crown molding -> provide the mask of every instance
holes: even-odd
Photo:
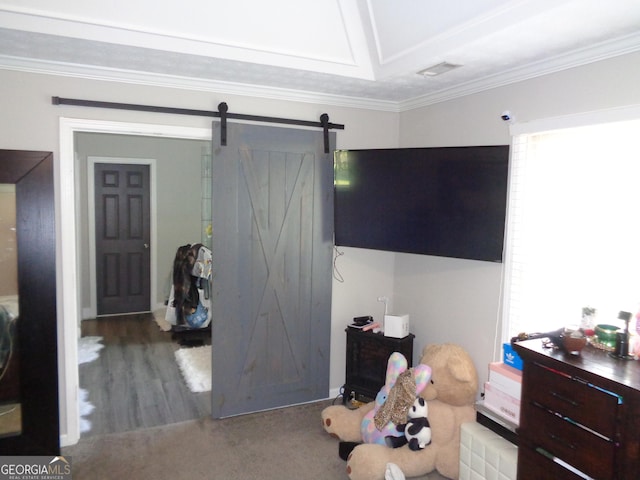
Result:
[[[640,32],[619,39],[603,42],[594,46],[590,46],[570,53],[556,56],[545,60],[509,70],[477,80],[405,101],[398,102],[398,111],[405,111],[423,107],[492,89],[551,74],[619,56],[640,51]]]
[[[499,87],[508,85],[619,56],[640,51],[640,32],[616,40],[608,41],[567,54],[561,55],[452,87],[403,101],[392,101],[281,88],[155,73],[19,57],[0,54],[0,69],[32,73],[80,78],[85,79],[218,93],[332,106],[399,113],[447,101]]]
[[[128,70],[18,57],[0,54],[0,69],[48,75],[61,76],[93,80],[179,89],[245,96],[268,99],[328,105],[333,106],[381,111],[398,112],[397,102],[328,94],[290,89],[263,86],[214,80]]]

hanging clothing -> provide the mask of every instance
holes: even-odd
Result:
[[[177,248],[172,274],[173,279],[165,318],[171,325],[192,328],[205,328],[211,323],[211,316],[210,284],[212,271],[212,255],[211,250],[201,244],[189,244]]]

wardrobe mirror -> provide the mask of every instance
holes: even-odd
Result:
[[[19,388],[19,369],[17,352],[19,347],[17,340],[18,296],[17,261],[16,214],[15,184],[0,184],[0,270],[2,274],[0,278],[0,436],[6,436],[20,434],[22,429],[21,420],[21,410]]]
[[[0,451],[4,455],[58,455],[60,450],[59,436],[56,301],[55,229],[53,170],[52,154],[47,152],[0,150],[0,269],[2,273],[0,283]]]

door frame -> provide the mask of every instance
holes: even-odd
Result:
[[[56,185],[56,200],[55,204],[57,224],[56,235],[57,244],[56,251],[57,263],[56,276],[58,288],[57,293],[57,317],[62,320],[58,325],[59,392],[60,410],[60,442],[62,447],[76,444],[80,440],[79,403],[78,397],[79,385],[78,342],[80,335],[81,309],[81,301],[79,289],[79,270],[81,266],[77,246],[80,241],[76,220],[79,210],[78,206],[80,187],[74,141],[75,134],[83,132],[204,140],[211,141],[211,127],[183,127],[172,125],[149,124],[60,117],[59,121],[60,143],[59,157],[54,159],[54,177]]]
[[[156,172],[156,159],[117,157],[87,156],[87,186],[89,219],[88,217],[89,239],[88,245],[90,280],[89,284],[90,294],[90,306],[82,311],[83,318],[95,318],[97,314],[97,291],[96,260],[95,215],[95,163],[101,163],[108,164],[149,165],[150,199],[150,301],[149,307],[151,311],[157,309],[157,254],[156,243],[157,239]]]

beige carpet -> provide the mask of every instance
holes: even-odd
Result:
[[[338,443],[321,428],[320,411],[331,402],[326,401],[219,420],[204,419],[120,434],[87,437],[74,446],[63,448],[63,455],[72,457],[74,480],[93,480],[123,478],[134,480],[218,479],[223,480],[296,480],[300,479],[313,480],[347,479],[344,462],[338,456]],[[422,478],[432,480],[443,478],[434,473]]]

